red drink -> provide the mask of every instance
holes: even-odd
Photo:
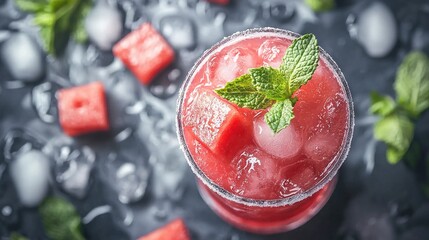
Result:
[[[321,49],[319,64],[310,81],[293,94],[299,99],[294,108],[295,117],[289,126],[277,134],[273,133],[263,119],[266,110],[252,110],[238,107],[217,95],[213,90],[223,86],[228,82],[241,75],[247,73],[248,69],[263,66],[279,67],[286,50],[297,35],[284,30],[265,28],[238,33],[221,41],[204,54],[189,73],[179,97],[178,119],[177,120],[179,137],[189,164],[199,179],[199,189],[204,199],[212,209],[227,221],[240,228],[258,233],[270,233],[290,230],[304,223],[320,210],[329,197],[335,184],[333,178],[347,155],[351,140],[353,121],[353,108],[348,87],[341,72],[329,56]]]

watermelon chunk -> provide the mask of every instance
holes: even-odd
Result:
[[[104,88],[101,82],[94,82],[89,84],[71,88],[59,90],[58,95],[58,107],[60,124],[66,134],[74,136],[97,131],[109,130],[109,126],[106,101]]]
[[[152,232],[147,235],[138,238],[138,240],[190,240],[187,229],[182,219],[176,219],[168,224]]]
[[[166,41],[150,23],[145,23],[140,27],[127,35],[116,44],[113,48],[114,55],[120,59],[140,81],[143,85],[148,85],[151,81],[159,72],[167,67],[174,59],[174,51]]]
[[[229,154],[233,154],[246,144],[246,141],[251,141],[247,123],[243,117],[234,106],[222,99],[212,91],[204,90],[199,90],[196,95],[194,100],[190,104],[187,109],[184,123],[185,127],[189,127],[196,138],[206,145],[212,152],[216,154],[229,156]]]

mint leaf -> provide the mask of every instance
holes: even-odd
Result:
[[[375,92],[371,92],[371,100],[372,104],[370,108],[370,111],[374,114],[376,114],[383,117],[388,115],[394,111],[396,107],[396,104],[394,100],[390,97],[381,95]]]
[[[305,2],[313,11],[318,12],[330,10],[335,7],[335,0],[305,0]]]
[[[272,105],[272,108],[265,114],[265,120],[272,130],[277,133],[289,125],[294,116],[293,111],[293,107],[298,99],[292,97],[293,93],[303,85],[307,83],[312,76],[317,66],[319,58],[319,49],[316,38],[313,34],[307,34],[299,38],[295,39],[287,50],[279,70],[271,67],[262,67],[249,69],[249,73],[241,76],[226,84],[224,88],[214,90],[217,94],[229,101],[236,104],[240,107],[245,107],[256,110],[259,109],[264,109]]]
[[[266,112],[265,119],[266,123],[270,126],[274,133],[278,133],[279,132],[290,124],[290,121],[294,118],[293,109],[293,104],[291,100],[290,99],[286,99],[286,100],[276,102],[267,113]]]
[[[395,112],[381,119],[375,124],[374,129],[374,137],[378,140],[385,142],[387,145],[387,158],[390,163],[394,164],[400,161],[401,159],[407,151],[411,143],[414,133],[414,126],[412,122],[408,118],[408,117],[398,112]]]
[[[15,0],[16,5],[22,10],[24,11],[33,12],[37,12],[43,10],[43,9],[47,3],[47,0]]]
[[[268,98],[274,100],[284,100],[292,95],[288,92],[288,83],[280,71],[271,67],[261,67],[259,68],[250,69],[249,71],[253,81],[252,82],[258,91],[263,94]]]
[[[63,53],[71,36],[78,42],[84,42],[87,38],[86,32],[83,26],[83,22],[92,5],[92,0],[25,0],[16,0],[16,4],[20,9],[34,14],[34,23],[40,27],[40,33],[44,43],[45,50],[49,53],[56,55],[59,55]]]
[[[10,236],[10,240],[27,240],[29,239],[25,237],[19,233],[15,232],[13,232]]]
[[[294,40],[291,45],[287,50],[280,67],[280,72],[284,74],[286,80],[289,84],[289,93],[293,93],[297,90],[309,80],[312,76],[318,64],[319,56],[319,49],[316,38],[313,34],[306,34],[301,37]]]
[[[244,107],[252,109],[264,109],[272,105],[273,102],[269,99],[263,94],[257,90],[255,86],[253,86],[252,81],[250,74],[245,74],[226,84],[224,88],[214,90],[217,94],[240,107]]]
[[[398,103],[410,113],[413,117],[417,117],[424,111],[429,108],[429,58],[424,54],[420,52],[413,52],[408,54],[401,64],[398,70],[396,80],[394,86],[397,96]]]
[[[74,206],[62,199],[54,197],[50,197],[52,198],[47,198],[39,208],[39,212],[41,216],[42,220],[47,236],[51,239],[57,239],[80,240],[84,240],[81,231],[81,222],[80,218],[75,209]]]

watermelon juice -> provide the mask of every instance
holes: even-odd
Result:
[[[279,67],[286,50],[291,43],[298,35],[288,31],[270,28],[263,28],[237,33],[223,40],[204,53],[189,73],[181,91],[178,102],[177,127],[180,142],[188,162],[198,179],[200,193],[209,206],[222,218],[241,229],[261,233],[271,233],[285,231],[295,228],[309,220],[325,203],[332,192],[335,182],[334,176],[346,157],[351,141],[353,121],[353,109],[350,92],[341,71],[329,56],[321,48],[318,66],[311,79],[293,95],[299,99],[294,108],[295,116],[287,127],[275,135],[262,118],[266,110],[253,110],[239,107],[218,96],[213,90],[224,86],[226,82],[246,73],[248,69],[263,66]]]

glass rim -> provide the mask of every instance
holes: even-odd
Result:
[[[272,35],[276,35],[279,37],[288,38],[292,40],[301,36],[298,34],[287,30],[269,27],[255,28],[237,32],[229,36],[224,38],[205,51],[195,63],[187,75],[180,89],[176,109],[176,131],[178,138],[180,147],[185,155],[186,160],[192,171],[207,187],[225,199],[241,204],[249,206],[264,207],[278,207],[293,204],[309,197],[324,187],[335,176],[345,160],[349,151],[353,134],[354,122],[354,108],[350,90],[343,74],[341,70],[328,53],[319,46],[319,54],[326,62],[328,66],[333,71],[345,94],[348,102],[349,120],[345,135],[340,150],[331,161],[327,174],[311,187],[309,189],[285,198],[273,199],[253,199],[234,194],[226,190],[207,177],[203,171],[198,166],[195,162],[187,146],[183,132],[183,127],[181,122],[184,98],[194,74],[201,68],[208,57],[226,44],[233,42],[241,37],[257,36],[258,34],[265,33]]]

